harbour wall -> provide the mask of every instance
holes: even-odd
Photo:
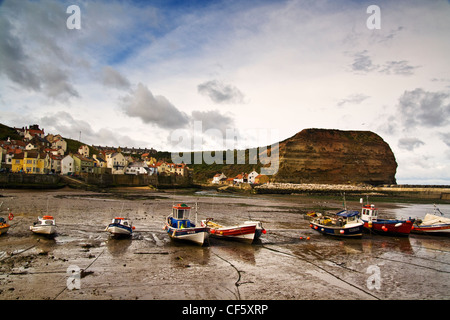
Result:
[[[161,176],[135,175],[126,175],[122,174],[118,175],[108,174],[93,174],[83,173],[76,177],[59,175],[36,174],[16,173],[7,173],[5,174],[0,174],[0,188],[16,188],[47,189],[60,188],[68,185],[77,188],[83,188],[98,187],[103,188],[123,186],[153,186],[157,188],[186,187],[192,186],[192,178],[175,175]]]

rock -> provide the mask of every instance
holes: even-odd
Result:
[[[387,143],[378,135],[369,131],[349,131],[322,129],[306,129],[279,143],[279,168],[277,173],[271,177],[272,182],[299,183],[349,184],[356,184],[361,183],[375,185],[396,183],[395,177],[397,166],[394,154]]]

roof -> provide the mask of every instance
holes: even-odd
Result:
[[[358,211],[347,210],[343,210],[339,212],[336,215],[344,217],[352,217],[360,214],[359,213]]]

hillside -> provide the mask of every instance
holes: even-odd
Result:
[[[279,143],[279,168],[277,173],[269,178],[273,182],[299,183],[350,184],[364,183],[374,185],[397,183],[395,177],[397,166],[394,154],[387,143],[378,135],[369,131],[347,131],[327,129],[305,129],[295,135]],[[248,173],[254,169],[260,172],[261,164],[248,164],[248,150],[247,150],[246,164],[236,164],[190,165],[194,170],[194,181],[199,182],[210,181],[215,174],[222,172],[228,177],[233,177],[242,172]]]
[[[352,183],[365,183],[375,185],[396,183],[395,177],[397,166],[394,154],[387,143],[378,135],[369,131],[349,131],[322,129],[305,129],[290,138],[280,142],[280,165],[277,174],[272,177],[273,181],[278,182],[303,183],[327,183],[331,184]]]

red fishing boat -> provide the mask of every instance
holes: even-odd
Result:
[[[210,233],[211,237],[231,239],[251,243],[256,239],[255,235],[257,232],[257,223],[246,223],[238,225],[232,226],[224,226],[212,221],[212,217],[202,221],[202,226],[210,228]]]
[[[372,204],[367,204],[363,205],[361,213],[361,219],[364,223],[364,228],[369,231],[379,234],[386,235],[409,236],[414,223],[414,219],[409,218],[408,220],[396,219],[378,219],[378,209]]]

